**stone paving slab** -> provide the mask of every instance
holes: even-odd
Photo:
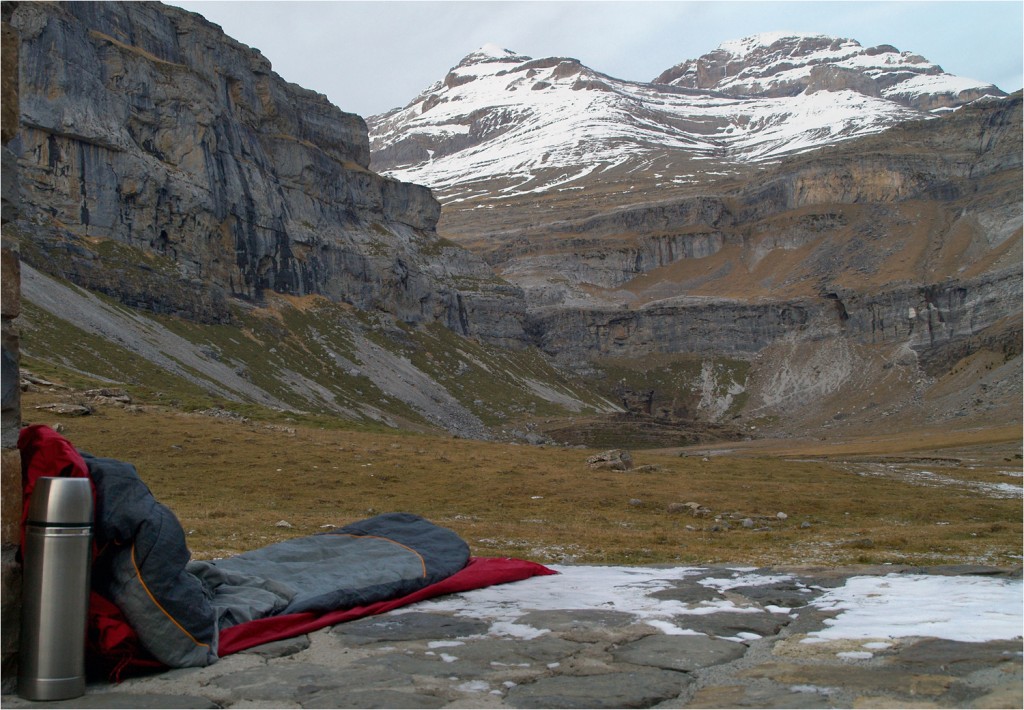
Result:
[[[672,670],[691,672],[712,666],[723,664],[741,657],[746,654],[747,648],[743,643],[712,638],[705,635],[671,635],[657,634],[620,646],[612,651],[612,656],[616,662]]]
[[[940,638],[808,639],[839,613],[815,607],[809,602],[853,575],[894,573],[889,566],[878,569],[789,571],[785,580],[726,587],[718,583],[741,574],[728,569],[711,569],[651,590],[648,596],[680,605],[680,613],[661,624],[612,608],[508,609],[504,625],[423,605],[343,624],[229,656],[206,668],[180,669],[127,680],[119,685],[91,682],[84,697],[68,701],[35,704],[12,695],[2,696],[2,707],[108,708],[335,708],[615,708],[707,708],[960,707],[1021,708],[1022,704],[1022,640],[971,643]],[[1019,576],[1020,572],[958,567],[955,574]],[[779,571],[757,570],[763,578],[772,579]]]
[[[508,694],[509,706],[519,708],[647,708],[678,696],[694,681],[691,675],[678,672],[646,668],[601,674],[570,676],[560,675],[543,677],[534,682],[513,687]]]

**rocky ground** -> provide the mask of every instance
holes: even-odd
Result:
[[[179,669],[113,684],[91,683],[84,697],[64,702],[31,703],[15,696],[3,696],[3,707],[281,707],[424,707],[956,707],[1019,708],[1022,704],[1022,649],[1020,619],[1020,571],[968,566],[921,568],[883,566],[839,569],[631,568],[563,568],[559,574],[427,602],[384,615],[359,620],[230,656],[207,668]],[[924,604],[906,584],[925,585],[940,613],[911,620],[897,598],[915,608]],[[883,636],[852,609],[880,609],[887,630]],[[847,593],[860,584],[860,597]],[[837,593],[849,601],[836,603]]]

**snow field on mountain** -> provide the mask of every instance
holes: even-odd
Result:
[[[374,150],[379,151],[401,140],[424,138],[430,143],[458,136],[478,139],[466,147],[447,153],[432,149],[428,160],[387,170],[388,176],[446,191],[460,184],[498,178],[507,184],[497,196],[513,196],[564,185],[628,160],[642,161],[651,155],[674,151],[696,158],[715,158],[729,162],[765,161],[851,137],[877,132],[901,120],[920,117],[920,113],[885,100],[850,91],[804,93],[794,97],[768,98],[733,98],[711,93],[672,93],[651,85],[620,81],[596,73],[569,60],[546,60],[527,69],[521,56],[472,62],[483,53],[475,53],[407,108],[384,119],[374,132]],[[562,168],[566,172],[540,176],[541,171]]]
[[[536,60],[490,44],[470,54],[443,79],[427,89],[403,109],[370,118],[372,149],[378,155],[406,143],[395,155],[417,156],[404,164],[391,162],[380,169],[389,177],[430,186],[445,203],[483,195],[499,199],[556,189],[578,189],[620,165],[647,165],[667,156],[717,162],[722,170],[745,163],[770,161],[887,129],[902,121],[926,118],[954,110],[969,97],[999,90],[981,82],[951,75],[921,56],[885,45],[867,48],[852,40],[812,34],[773,32],[722,43],[716,51],[674,67],[657,79],[667,84],[622,81],[592,70],[574,59],[554,57]],[[689,175],[663,174],[662,184],[684,183]]]
[[[701,151],[713,150],[715,146],[689,132],[669,132],[657,121],[633,118],[646,108],[642,99],[625,93],[570,89],[577,77],[554,78],[554,68],[527,80],[524,72],[507,73],[509,62],[492,62],[458,68],[453,75],[475,79],[452,89],[440,88],[434,95],[449,99],[418,115],[421,103],[403,111],[403,135],[434,135],[445,132],[453,134],[472,132],[466,123],[473,119],[475,131],[484,135],[493,131],[495,138],[424,164],[389,171],[393,178],[440,187],[482,175],[500,175],[513,182],[530,180],[537,169],[582,166],[592,169],[621,162],[625,156],[642,152],[645,143]],[[550,80],[553,88],[533,90],[531,85]],[[389,136],[380,136],[377,150],[389,145]],[[725,104],[733,101],[719,98],[712,103]],[[691,111],[703,108],[691,103]]]
[[[914,96],[947,92],[954,94],[977,87],[983,83],[973,79],[946,74],[920,74],[904,80],[893,86],[882,91],[882,97],[909,96]]]

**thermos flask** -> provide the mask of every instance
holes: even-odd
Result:
[[[27,699],[36,701],[70,699],[85,693],[85,640],[90,581],[93,502],[90,481],[84,478],[43,478],[38,479],[32,494],[27,519],[23,566],[22,607],[18,694]]]

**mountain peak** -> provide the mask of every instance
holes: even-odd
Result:
[[[458,66],[466,66],[476,64],[495,62],[520,61],[525,61],[530,58],[501,47],[494,43],[486,43],[483,46],[467,55],[461,60]]]
[[[986,95],[1002,95],[995,87],[952,76],[922,58],[885,45],[867,49],[852,40],[817,34],[764,33],[724,44],[717,50],[673,68],[650,84],[625,81],[596,72],[575,59],[555,56],[532,59],[494,45],[484,45],[406,106],[368,120],[375,168],[401,180],[429,185],[442,200],[467,199],[468,195],[497,190],[505,197],[581,187],[565,185],[599,175],[607,181],[630,165],[661,160],[666,151],[697,161],[721,159],[730,165],[769,160],[884,129],[896,123],[951,110]]]
[[[861,45],[857,41],[816,33],[776,31],[756,34],[740,39],[727,41],[720,44],[718,51],[723,51],[740,58],[755,53],[761,53],[774,49],[789,49],[789,54],[806,54],[826,47],[833,50],[848,48],[860,49]]]
[[[795,96],[804,92],[851,90],[867,96],[879,97],[922,111],[947,110],[985,95],[1001,96],[1005,94],[993,85],[949,75],[939,66],[918,55],[886,45],[865,48],[855,40],[811,33],[768,32],[724,42],[714,51],[672,67],[654,79],[654,83],[693,89],[710,90],[737,97],[777,97]]]
[[[509,56],[516,56],[515,53],[494,43],[486,43],[476,51],[475,54],[484,55],[496,58],[505,58]]]

